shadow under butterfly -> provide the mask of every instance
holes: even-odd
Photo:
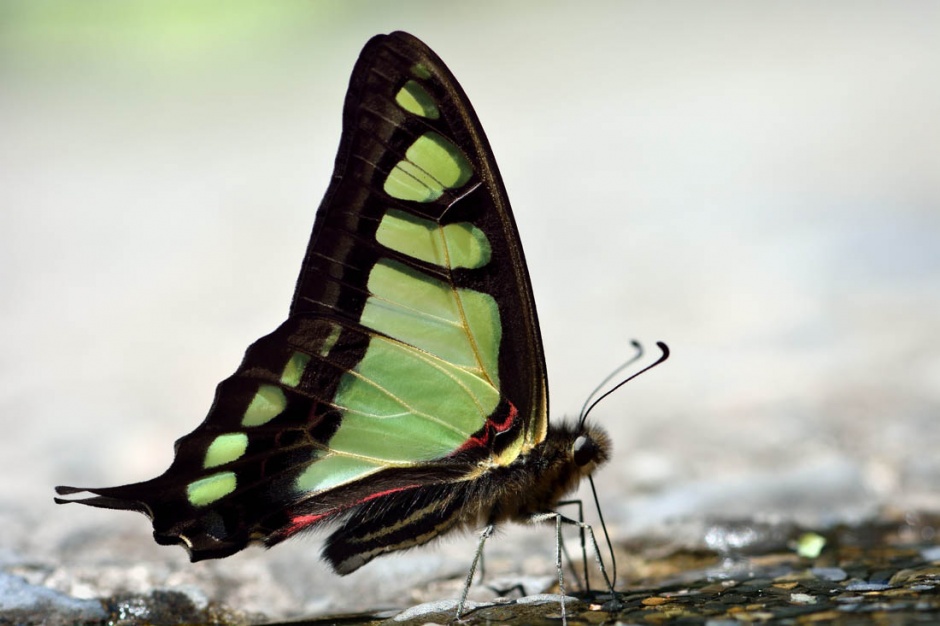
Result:
[[[555,557],[562,586],[560,529],[563,522],[587,530],[603,572],[603,563],[589,526],[556,513],[560,500],[611,456],[607,432],[582,417],[574,423],[549,424],[546,370],[535,305],[520,240],[501,178],[483,130],[463,90],[438,56],[413,35],[397,32],[370,39],[354,68],[344,106],[343,130],[332,180],[318,212],[286,322],[250,346],[236,373],[220,383],[206,421],[175,443],[175,460],[164,474],[145,482],[109,488],[56,487],[58,495],[93,494],[83,499],[55,501],[142,512],[152,520],[156,542],[185,546],[193,561],[228,556],[256,542],[269,547],[308,529],[331,527],[322,555],[339,575],[351,573],[378,556],[424,544],[454,529],[484,529],[455,614],[459,619],[485,541],[499,522],[554,521],[559,543]]]

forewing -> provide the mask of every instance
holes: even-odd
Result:
[[[463,90],[437,55],[415,37],[400,32],[374,38],[365,48],[354,71],[344,110],[344,130],[333,180],[317,218],[291,311],[340,316],[433,352],[439,346],[467,348],[459,357],[444,351],[444,358],[462,358],[461,364],[476,361],[499,390],[518,410],[530,443],[543,440],[547,422],[547,381],[534,301],[520,241],[502,181],[481,126]],[[399,294],[415,294],[414,283],[422,282],[424,293],[412,296],[432,305],[440,296],[465,313],[463,327],[454,329],[453,319],[437,320],[435,315],[408,315],[388,304],[384,287]],[[444,329],[468,336],[465,340],[451,342]]]

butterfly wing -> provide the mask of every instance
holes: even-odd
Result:
[[[78,502],[94,506],[142,511],[152,519],[157,542],[186,546],[193,560],[227,556],[258,540],[269,545],[322,522],[354,519],[381,504],[412,507],[399,515],[417,520],[422,509],[429,509],[426,527],[438,535],[451,524],[443,488],[471,480],[489,467],[504,466],[543,440],[547,430],[547,381],[535,306],[521,246],[506,194],[485,136],[465,94],[445,65],[426,45],[404,32],[373,38],[364,49],[353,72],[345,104],[342,136],[331,183],[319,210],[286,323],[250,346],[236,373],[220,384],[206,421],[176,443],[175,461],[163,475],[141,483],[102,489],[57,488],[61,496],[87,491],[94,495]]]

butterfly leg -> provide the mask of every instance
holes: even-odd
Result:
[[[555,520],[556,536],[555,565],[558,576],[561,615],[563,625],[567,626],[567,618],[562,561],[562,538],[561,527],[563,522],[565,521],[577,524],[574,520],[570,520],[557,512],[549,512],[534,515],[530,518],[530,522],[537,523],[553,519]]]
[[[494,532],[495,525],[491,523],[485,527],[481,533],[472,563],[463,588],[456,610],[455,619],[460,621],[463,612],[470,587],[477,568],[482,562],[483,551],[485,542]]]
[[[615,598],[615,593],[613,583],[608,574],[602,557],[599,548],[592,526],[581,521],[577,521],[563,517],[562,521],[567,524],[576,526],[585,532],[593,550],[598,567],[602,574],[609,593]]]
[[[597,562],[612,598],[617,598],[602,558],[592,527],[582,521],[577,521],[566,517],[556,511],[533,515],[530,519],[531,522],[541,522],[554,519],[556,527],[556,564],[559,580],[559,592],[562,596],[561,607],[563,622],[566,622],[566,610],[564,598],[563,577],[561,558],[562,545],[561,532],[561,525],[565,524],[577,527],[585,532],[589,540]]]
[[[578,511],[577,520],[579,524],[583,524],[579,528],[580,545],[582,554],[582,563],[584,579],[584,585],[583,589],[586,594],[590,594],[590,579],[587,559],[586,540],[586,532],[584,528],[583,505],[582,500],[578,499],[560,501],[557,506],[576,506]],[[563,543],[562,546],[565,551],[565,556],[574,577],[577,579],[577,574],[574,563]]]

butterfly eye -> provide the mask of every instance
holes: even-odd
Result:
[[[575,441],[572,449],[574,462],[579,466],[584,466],[596,459],[597,447],[593,439],[586,435],[581,435]]]

